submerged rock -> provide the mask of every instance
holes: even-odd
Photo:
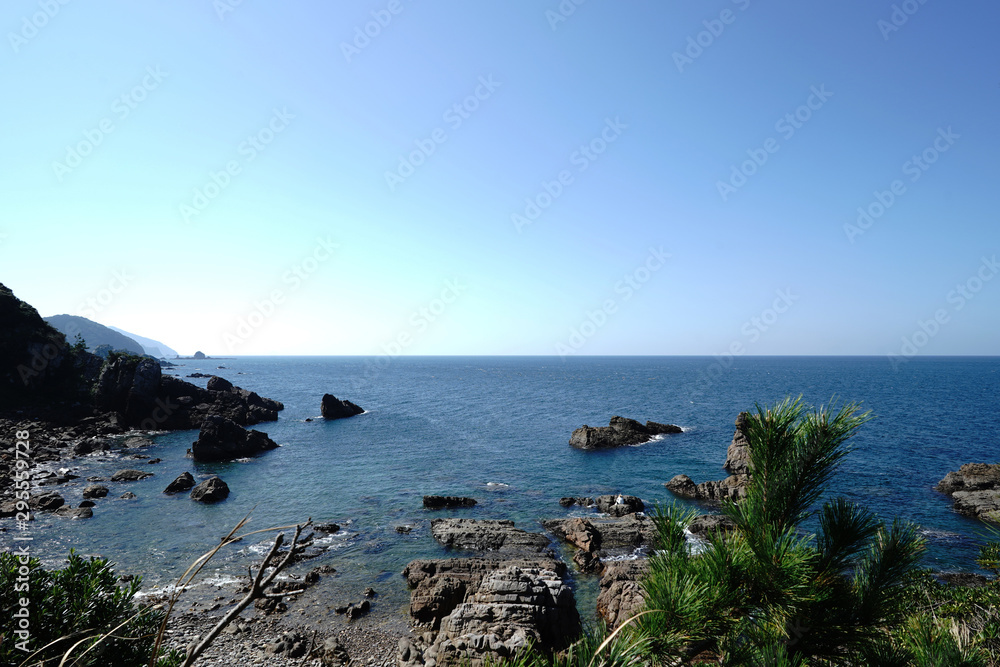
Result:
[[[154,475],[151,472],[132,469],[127,469],[125,470],[120,470],[114,473],[111,478],[111,482],[124,482],[139,481]]]
[[[635,420],[617,416],[613,416],[608,427],[592,427],[585,425],[573,431],[569,441],[569,445],[586,450],[600,449],[640,444],[651,440],[655,435],[680,433],[684,432],[679,426],[648,421],[644,425]]]
[[[457,508],[471,507],[476,506],[477,502],[474,498],[463,497],[445,496],[427,495],[423,497],[423,506],[428,509]]]
[[[330,394],[325,394],[322,399],[321,404],[321,413],[324,419],[331,420],[345,418],[357,415],[365,412],[361,407],[347,400],[341,400]]]

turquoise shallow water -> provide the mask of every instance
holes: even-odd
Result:
[[[391,582],[398,589],[401,569],[412,558],[445,555],[429,534],[428,520],[441,515],[514,519],[521,528],[540,531],[537,520],[565,516],[559,497],[621,492],[640,496],[648,503],[670,500],[662,483],[682,472],[699,482],[724,477],[721,467],[737,413],[759,403],[773,403],[791,394],[817,405],[836,397],[861,401],[878,416],[851,441],[855,448],[834,480],[830,491],[867,504],[885,518],[898,516],[917,522],[929,540],[928,566],[944,569],[971,568],[983,526],[953,513],[949,500],[931,488],[948,472],[969,461],[996,462],[1000,429],[1000,358],[916,358],[895,372],[885,358],[741,358],[717,377],[711,358],[567,358],[513,357],[465,358],[248,357],[215,361],[186,361],[168,371],[182,376],[195,371],[216,374],[286,404],[278,422],[256,425],[283,446],[247,462],[204,464],[185,457],[196,432],[164,433],[143,455],[162,458],[150,479],[128,484],[113,484],[110,498],[98,502],[93,519],[75,522],[41,514],[35,526],[35,552],[56,563],[71,549],[113,557],[123,571],[145,573],[150,584],[169,582],[252,508],[254,528],[295,523],[308,517],[342,524],[343,530],[326,541],[332,551],[322,558],[359,582]],[[571,430],[583,424],[606,425],[612,415],[680,424],[687,432],[644,445],[605,452],[581,452],[567,446]],[[197,476],[219,474],[233,493],[224,503],[208,506],[160,491],[185,469]],[[331,422],[318,420],[320,397],[327,392],[352,400],[368,410],[362,416]],[[475,496],[480,505],[470,510],[430,513],[420,506],[423,494]],[[225,552],[208,574],[213,577],[241,571],[262,546],[254,543]],[[79,459],[76,474],[107,476],[120,468],[146,466],[104,457]],[[81,479],[61,490],[75,506],[85,482]],[[396,525],[415,525],[409,536],[396,533]],[[116,500],[126,489],[139,496],[133,501]]]

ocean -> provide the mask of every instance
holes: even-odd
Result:
[[[255,425],[282,446],[248,461],[200,464],[184,456],[198,432],[161,433],[143,455],[163,459],[156,466],[102,454],[76,460],[73,472],[82,478],[56,488],[75,507],[89,475],[104,476],[126,467],[146,468],[156,476],[133,483],[108,483],[112,494],[96,503],[93,519],[73,521],[40,513],[32,528],[34,553],[57,565],[70,550],[110,557],[122,573],[143,574],[147,590],[169,584],[199,555],[215,545],[245,514],[253,512],[249,530],[312,521],[339,523],[341,531],[321,541],[329,550],[303,567],[332,564],[346,588],[381,587],[381,602],[404,609],[408,599],[400,572],[410,559],[452,556],[430,537],[429,520],[446,516],[513,519],[520,529],[541,531],[538,520],[588,514],[591,510],[561,508],[560,497],[624,493],[641,497],[648,506],[673,501],[663,482],[682,472],[698,482],[726,477],[722,466],[738,412],[800,395],[810,405],[858,401],[876,416],[849,442],[853,450],[833,479],[829,491],[868,506],[889,522],[897,516],[917,523],[929,542],[926,566],[941,570],[972,569],[985,525],[953,513],[950,500],[932,489],[944,475],[970,461],[996,462],[1000,429],[1000,358],[914,358],[894,369],[885,357],[739,357],[726,364],[709,357],[245,357],[179,362],[165,374],[211,373],[286,405],[277,422]],[[605,426],[613,415],[678,424],[685,432],[637,446],[608,451],[579,451],[567,445],[571,432],[580,425]],[[216,473],[228,483],[232,494],[222,503],[207,506],[161,490],[184,470],[199,478]],[[248,563],[264,551],[271,537],[258,535],[221,553],[202,576],[216,584],[245,571]],[[327,422],[318,417],[324,392],[354,401],[367,411],[353,418]],[[424,494],[471,496],[480,503],[474,508],[431,512],[421,507]],[[597,581],[593,577],[577,577],[578,597],[590,604]],[[136,500],[117,499],[125,491],[136,493]],[[409,534],[396,533],[396,526],[413,526]]]

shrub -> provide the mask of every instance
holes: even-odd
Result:
[[[157,629],[164,616],[162,611],[134,605],[134,597],[141,583],[137,577],[125,586],[119,586],[111,564],[105,559],[93,557],[86,559],[71,551],[66,566],[56,570],[45,570],[37,558],[28,559],[28,590],[24,590],[23,577],[19,580],[19,568],[23,565],[13,553],[0,553],[0,606],[4,611],[0,624],[3,640],[0,644],[0,665],[57,665],[69,650],[73,658],[67,664],[99,667],[135,667],[148,664]],[[15,633],[17,620],[13,615],[20,607],[20,598],[28,599],[30,637],[26,652],[14,644],[21,642]],[[180,663],[179,653],[163,654],[157,664],[161,667],[170,667]]]

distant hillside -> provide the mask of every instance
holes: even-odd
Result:
[[[165,358],[169,359],[179,356],[177,351],[158,341],[137,335],[112,326],[109,328],[128,337],[137,342],[145,349],[146,354],[159,358]]]
[[[71,344],[75,341],[77,334],[82,336],[88,349],[93,350],[102,345],[109,345],[116,350],[124,350],[137,355],[144,355],[145,351],[140,343],[105,326],[83,317],[63,314],[43,318],[43,319],[66,336],[67,341]]]

